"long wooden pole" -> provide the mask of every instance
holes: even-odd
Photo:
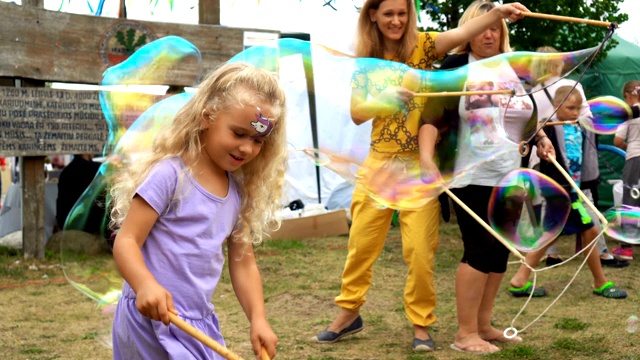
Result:
[[[463,202],[448,189],[446,187],[445,190],[446,194],[459,205],[482,226],[516,256],[524,261],[525,257],[506,240],[492,228],[481,218]]]
[[[609,22],[579,18],[563,16],[553,15],[540,13],[530,12],[522,12],[522,15],[529,17],[543,19],[568,22],[580,23],[597,26],[608,27],[613,25],[616,29],[618,26],[618,24],[614,22]]]
[[[569,125],[576,124],[579,122],[576,120],[573,121],[548,121],[544,123],[544,126],[565,125]]]
[[[512,90],[508,89],[498,90],[474,91],[468,91],[446,92],[420,93],[413,94],[416,97],[435,97],[456,96],[482,95],[505,94],[510,94],[512,95],[516,93]]]
[[[243,358],[233,352],[220,344],[205,334],[200,331],[177,316],[173,313],[169,313],[170,321],[179,328],[208,347],[228,360],[243,360]]]

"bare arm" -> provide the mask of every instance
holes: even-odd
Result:
[[[411,91],[401,86],[396,88],[391,88],[370,99],[367,99],[367,93],[365,89],[353,88],[351,96],[351,116],[353,121],[357,126],[376,116],[383,116],[392,113],[398,109],[401,104],[408,102],[415,94]]]
[[[171,294],[158,284],[155,278],[147,268],[142,254],[141,249],[158,216],[155,210],[137,194],[133,199],[128,213],[115,240],[113,254],[115,262],[120,273],[131,287],[136,294],[136,305],[141,314],[154,320],[161,321],[166,325],[170,324],[168,311],[177,314],[173,304]]]
[[[623,150],[626,150],[627,148],[627,144],[623,138],[616,136],[615,135],[613,142],[614,146],[615,146]]]
[[[519,3],[513,3],[498,6],[486,13],[470,20],[461,26],[447,31],[440,34],[436,37],[435,42],[436,51],[439,56],[443,56],[454,48],[472,39],[493,25],[497,21],[503,19],[507,19],[514,22],[523,17],[522,12],[529,12],[527,8]]]
[[[418,143],[420,154],[421,164],[424,158],[425,161],[433,159],[435,151],[435,145],[437,141],[438,133],[437,129],[434,125],[428,124],[422,125],[419,130]]]
[[[237,298],[251,324],[251,341],[255,355],[259,355],[262,347],[266,349],[272,359],[276,354],[277,338],[267,321],[263,293],[262,280],[255,260],[255,256],[252,246],[243,244],[229,238],[228,242],[229,269],[231,281]]]

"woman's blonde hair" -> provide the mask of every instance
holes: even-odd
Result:
[[[640,81],[638,80],[631,80],[627,82],[626,82],[623,88],[623,95],[626,93],[632,96],[636,97],[640,99]]]
[[[181,157],[188,166],[193,165],[199,160],[203,144],[200,139],[203,130],[203,113],[206,109],[214,122],[219,113],[231,107],[238,107],[260,101],[271,105],[274,124],[273,130],[263,143],[261,150],[257,156],[232,174],[241,194],[241,206],[238,220],[232,235],[234,239],[256,243],[261,243],[263,236],[280,225],[275,212],[281,208],[280,201],[282,197],[287,154],[286,135],[286,114],[285,93],[274,76],[268,72],[243,63],[232,63],[222,65],[210,74],[200,85],[196,93],[178,112],[172,121],[160,130],[153,142],[151,151],[128,166],[118,166],[110,180],[111,210],[111,228],[120,227],[127,213],[136,190],[147,176],[152,166],[161,160],[172,157]],[[173,199],[172,204],[180,200]]]
[[[544,56],[536,56],[531,63],[531,71],[533,86],[542,83],[550,77],[557,76],[561,76],[564,69],[564,61],[559,57],[555,59]],[[558,50],[550,46],[537,47],[536,52],[541,53],[558,53]]]
[[[363,57],[384,59],[384,37],[376,23],[372,21],[369,14],[370,10],[378,10],[380,4],[386,0],[367,0],[361,8],[357,26],[357,39],[355,53],[356,57]],[[410,57],[416,46],[418,37],[417,24],[417,12],[413,1],[407,0],[408,18],[404,33],[400,41],[396,50],[396,54],[400,62],[406,62]]]
[[[492,1],[484,0],[476,0],[467,7],[458,23],[458,28],[467,22],[492,10],[496,6]],[[499,49],[500,53],[512,52],[509,40],[509,30],[505,21],[501,20],[501,26],[500,45]],[[471,52],[470,41],[467,41],[452,50],[451,54],[467,54]]]

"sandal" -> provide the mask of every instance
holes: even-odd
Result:
[[[598,289],[593,289],[594,294],[608,298],[619,299],[623,299],[627,297],[627,292],[619,289],[615,286],[613,282],[609,281],[602,286]]]
[[[515,297],[528,297],[531,295],[533,287],[531,282],[527,282],[523,287],[518,288],[513,286],[509,288],[509,292]],[[534,290],[533,289],[533,293],[532,297],[543,297],[547,295],[547,293],[545,289],[541,287]]]
[[[473,354],[490,354],[499,351],[499,349],[487,350],[483,350],[475,351],[471,349],[476,348],[483,347],[487,344],[479,343],[477,344],[472,344],[465,346],[460,346],[453,344],[449,345],[451,349],[459,352]]]

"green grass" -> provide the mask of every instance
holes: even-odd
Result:
[[[382,253],[374,266],[372,283],[361,311],[365,326],[363,331],[334,344],[319,345],[309,339],[329,324],[338,312],[333,299],[339,294],[348,238],[343,236],[314,239],[268,240],[256,248],[255,253],[263,279],[266,308],[270,323],[279,338],[278,359],[339,360],[361,359],[440,360],[478,359],[480,357],[452,351],[449,347],[456,334],[455,275],[463,250],[456,224],[442,224],[435,266],[435,277],[438,301],[435,313],[438,319],[429,330],[436,343],[436,351],[430,354],[413,352],[410,347],[413,331],[404,313],[403,294],[407,269],[402,257],[402,247],[398,228],[391,229]],[[518,344],[500,345],[501,351],[481,358],[538,360],[557,359],[640,360],[637,349],[638,335],[625,333],[626,318],[640,312],[640,297],[635,289],[640,288],[639,265],[635,262],[623,269],[604,268],[606,276],[631,295],[625,300],[607,299],[591,295],[592,277],[587,267],[580,272],[571,287],[540,319],[535,320],[551,303],[573,276],[582,258],[538,275],[538,285],[546,287],[550,297],[532,300],[524,309],[514,323],[524,341]],[[0,332],[0,351],[6,359],[111,359],[111,352],[98,342],[108,333],[110,323],[91,300],[64,281],[58,254],[52,252],[42,261],[23,259],[20,251],[0,247],[0,298],[0,318],[4,319]],[[253,358],[249,343],[249,324],[237,300],[225,268],[213,299],[225,339],[230,349],[249,359]],[[111,255],[104,254],[78,254],[66,258],[65,267],[82,284],[94,289],[103,285],[100,275],[114,273]],[[510,265],[496,300],[492,322],[499,330],[508,327],[525,304],[525,299],[517,299],[509,295],[507,282],[517,268],[517,262]],[[562,257],[571,256],[574,245],[573,237],[564,237],[558,246]]]

